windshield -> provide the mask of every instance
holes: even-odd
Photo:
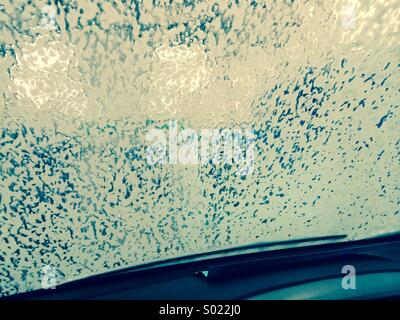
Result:
[[[59,283],[147,262],[255,243],[344,234],[350,239],[359,239],[400,229],[399,54],[400,5],[398,0],[274,1],[88,1],[19,1],[3,0],[0,4],[0,237],[0,296],[42,288],[44,274],[53,269]]]

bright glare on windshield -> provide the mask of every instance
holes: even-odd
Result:
[[[272,1],[166,1],[7,1],[0,3],[0,237],[0,296],[41,288],[43,272],[50,268],[56,269],[58,282],[62,282],[146,262],[264,241],[284,240],[324,235],[347,234],[352,240],[400,229],[399,53],[400,7],[398,0]]]

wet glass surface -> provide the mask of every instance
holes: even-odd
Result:
[[[400,23],[400,2],[396,0],[342,1],[113,1],[20,1],[2,0],[0,6],[0,296],[41,288],[44,267],[51,266],[57,270],[58,283],[155,260],[259,242],[346,233],[352,240],[400,229],[399,39]],[[171,144],[166,144],[168,154],[163,163],[149,163],[149,131],[162,130],[170,142],[170,130],[189,130],[199,141],[207,129],[227,132],[251,131],[251,159],[243,169],[242,162],[200,159],[201,151],[187,163],[171,158]]]

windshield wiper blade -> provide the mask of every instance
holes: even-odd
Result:
[[[375,235],[360,239],[361,240],[372,240],[376,239],[385,238],[399,237],[400,235],[400,231],[397,230],[397,231],[386,232]]]
[[[230,248],[223,249],[206,253],[210,257],[216,255],[219,257],[224,256],[233,256],[243,254],[247,254],[251,253],[260,252],[273,251],[281,249],[282,250],[292,248],[308,246],[304,243],[311,243],[315,245],[328,244],[340,242],[347,239],[348,235],[342,234],[340,235],[318,236],[314,237],[293,239],[280,241],[276,241],[255,243],[238,247]],[[209,270],[203,270],[195,273],[196,275],[200,275],[206,278],[213,278],[215,274],[219,274],[224,267],[223,265],[219,265],[208,269]]]
[[[268,248],[274,249],[277,247],[287,248],[291,248],[304,243],[309,243],[314,242],[323,243],[327,242],[330,243],[346,239],[348,235],[343,234],[339,235],[317,236],[305,238],[299,238],[286,240],[282,240],[266,242],[253,243],[246,245],[218,250],[210,252],[206,254],[227,253],[233,251],[251,250],[254,249],[270,249]]]
[[[272,251],[300,247],[306,247],[310,242],[313,245],[317,245],[330,244],[345,241],[348,237],[344,233],[339,235],[317,236],[313,237],[284,240],[266,242],[252,243],[247,245],[218,249],[217,250],[204,252],[170,258],[163,260],[159,260],[148,262],[143,264],[107,272],[104,274],[100,274],[94,277],[100,277],[104,275],[131,272],[141,271],[171,266],[175,266],[188,263],[193,263],[216,259],[233,257],[242,255]]]

